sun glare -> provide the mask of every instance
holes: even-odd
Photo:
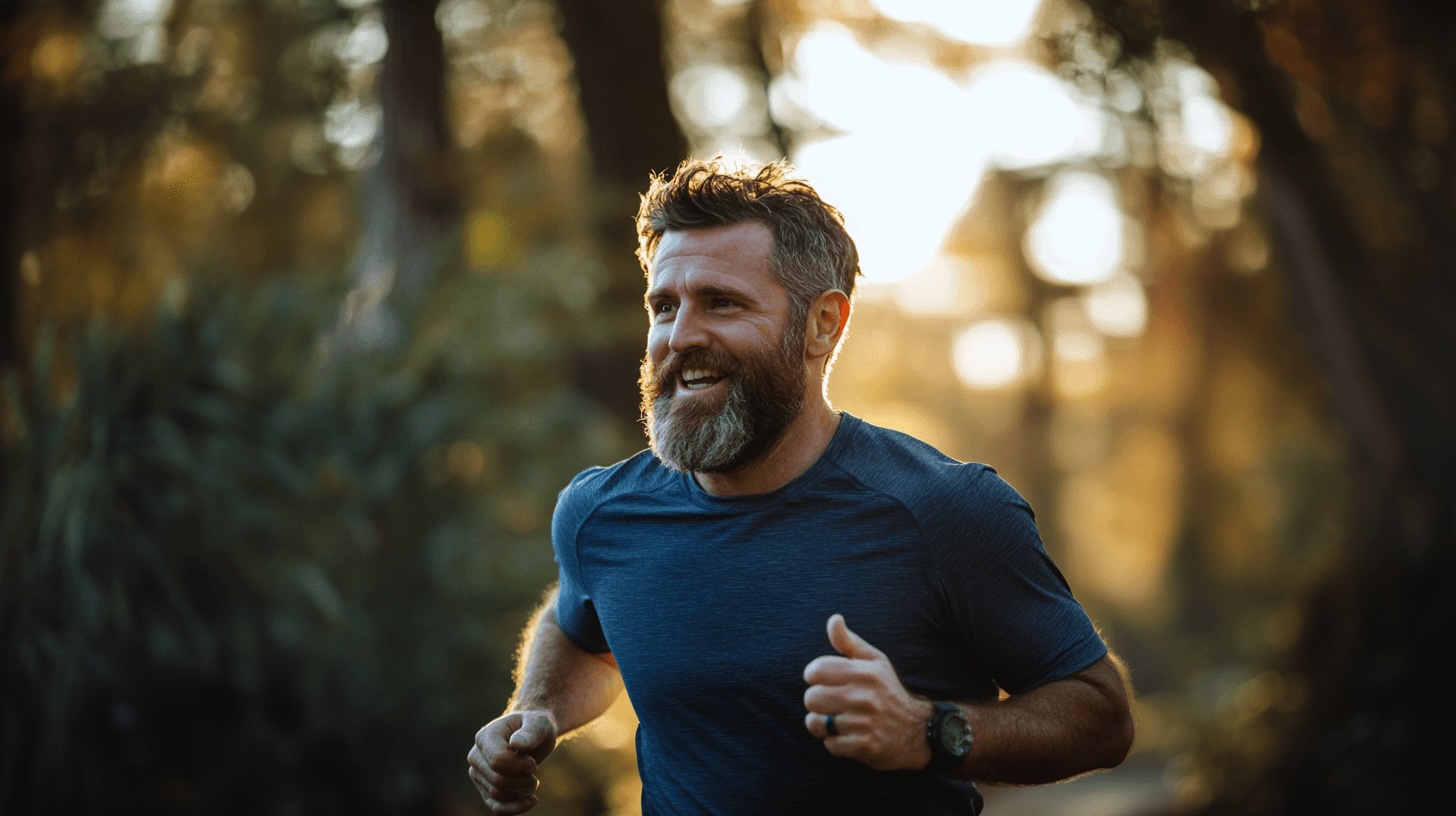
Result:
[[[971,75],[966,92],[967,105],[974,113],[975,125],[986,132],[992,144],[992,159],[998,166],[1008,169],[1024,169],[1088,157],[1098,153],[1102,145],[1104,128],[1103,115],[1099,108],[1074,96],[1067,83],[1042,67],[1020,60],[998,60],[979,67]]]
[[[671,85],[672,95],[686,117],[698,126],[708,128],[723,128],[740,120],[751,101],[748,82],[739,70],[716,64],[700,64],[683,69],[674,76]]]
[[[943,0],[872,0],[873,5],[885,16],[898,21],[910,23],[925,23],[937,29],[945,36],[971,44],[994,46],[1012,45],[1024,39],[1030,33],[1041,0],[960,0],[954,3]]]
[[[796,87],[785,91],[814,115],[843,134],[797,146],[792,157],[799,169],[842,211],[859,250],[863,272],[870,283],[892,283],[906,279],[931,262],[953,223],[963,212],[986,171],[986,150],[979,138],[962,89],[938,71],[926,66],[888,62],[862,48],[848,31],[838,26],[822,26],[804,36],[794,53]]]
[[[956,337],[953,344],[953,364],[957,375],[966,386],[979,390],[995,390],[1018,384],[1033,376],[1040,363],[1040,352],[1037,333],[1028,321],[1020,318],[1000,317],[981,321],[971,326]]]
[[[1083,172],[1067,172],[1050,181],[1048,194],[1026,235],[1027,255],[1036,273],[1050,282],[1061,284],[1093,284],[1109,280],[1123,261],[1123,218],[1112,184],[1100,176]]]
[[[1131,274],[1120,272],[1104,282],[1088,289],[1082,297],[1083,308],[1091,324],[1103,334],[1114,337],[1136,337],[1145,330],[1148,318],[1148,302],[1142,283]]]

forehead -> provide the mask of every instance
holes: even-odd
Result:
[[[773,237],[771,229],[761,222],[744,222],[730,225],[667,231],[663,235],[656,249],[648,276],[649,290],[689,283],[695,280],[730,282],[756,290],[782,289],[771,267]]]

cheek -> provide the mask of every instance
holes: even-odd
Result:
[[[654,364],[660,364],[666,357],[670,350],[669,341],[671,336],[670,331],[655,325],[649,331],[647,338],[647,355]]]

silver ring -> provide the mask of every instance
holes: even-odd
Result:
[[[835,722],[836,715],[831,713],[831,714],[826,715],[825,727],[826,735],[833,736],[838,734],[837,728]]]

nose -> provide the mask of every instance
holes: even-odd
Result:
[[[672,351],[680,354],[688,350],[708,346],[708,339],[703,322],[695,307],[689,304],[681,307],[673,319],[669,343],[669,347]]]

